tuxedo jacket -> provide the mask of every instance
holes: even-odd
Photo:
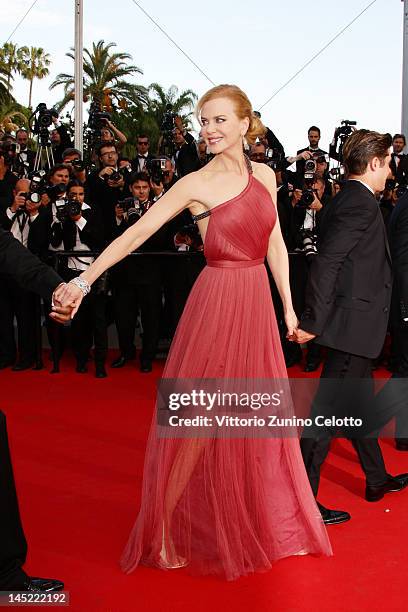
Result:
[[[73,220],[68,219],[62,223],[54,223],[51,244],[55,249],[62,243],[65,250],[69,251],[74,249],[76,242],[77,230],[79,229],[79,237],[81,242],[90,250],[102,250],[104,242],[103,221],[98,211],[88,207],[81,211],[82,216],[88,223],[80,230]]]
[[[408,155],[402,154],[399,160],[398,166],[397,166],[394,155],[392,155],[390,163],[390,168],[394,177],[399,184],[403,184],[408,182]]]
[[[45,299],[51,299],[52,294],[55,289],[62,281],[61,277],[51,268],[42,262],[8,232],[0,228],[0,273],[10,275],[26,290],[35,292],[40,295]]]
[[[50,222],[50,218],[46,211],[40,208],[38,216],[32,222],[26,221],[29,225],[29,230],[27,244],[28,250],[42,259],[46,258],[49,246],[51,233]],[[0,223],[3,229],[10,231],[13,225],[16,221],[16,215],[12,220],[8,217],[4,209],[1,214]]]
[[[132,170],[137,173],[138,171],[139,173],[139,159],[137,155],[136,156],[131,162],[132,168]],[[147,154],[146,160],[147,162],[153,160],[151,159],[155,159],[155,156],[154,156],[149,153]]]
[[[369,358],[377,357],[383,345],[388,323],[392,284],[391,257],[382,216],[377,201],[369,189],[358,181],[347,181],[341,191],[331,202],[321,220],[319,249],[311,264],[305,300],[305,309],[301,319],[300,328],[317,335],[316,343],[349,353]]]
[[[390,217],[388,229],[389,233],[390,248],[392,257],[394,278],[393,287],[391,318],[392,325],[396,326],[400,325],[403,317],[401,310],[401,303],[406,312],[408,312],[408,193],[407,193],[399,199]],[[404,314],[405,318],[408,314]]]

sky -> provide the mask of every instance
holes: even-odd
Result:
[[[258,109],[317,52],[369,4],[371,0],[227,0],[179,0],[172,2],[161,0],[136,0],[142,6],[215,83],[233,83],[239,85],[251,99],[254,109]],[[261,110],[263,122],[271,128],[282,142],[288,155],[307,144],[307,128],[312,125],[320,126],[322,133],[321,145],[326,151],[335,127],[344,119],[356,120],[359,126],[393,134],[401,129],[401,91],[403,2],[399,0],[377,0],[354,24]],[[135,76],[135,81],[146,86],[156,81],[166,88],[175,83],[180,90],[191,89],[200,96],[212,85],[165,37],[132,0],[84,0],[84,47],[100,40],[117,43],[116,51],[131,53],[134,64],[143,69],[143,75]],[[59,72],[73,73],[73,61],[64,55],[74,43],[74,0],[39,0],[10,40],[21,46],[42,46],[51,57],[50,77],[33,83],[33,106],[45,101],[49,107],[62,98],[62,88],[49,91],[49,85]],[[5,42],[33,0],[0,0],[0,44]],[[19,101],[28,105],[28,82],[16,76],[13,92]]]

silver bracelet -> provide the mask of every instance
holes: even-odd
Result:
[[[79,276],[74,278],[69,282],[75,284],[82,292],[84,296],[84,297],[90,293],[91,289],[91,287],[89,283],[84,279]]]

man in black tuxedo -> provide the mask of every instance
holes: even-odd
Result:
[[[175,117],[175,128],[173,132],[173,138],[176,149],[174,157],[177,175],[180,178],[190,173],[198,170],[201,166],[198,156],[196,144],[193,135],[184,128],[182,120],[180,117]]]
[[[395,134],[392,143],[393,151],[391,155],[391,159],[390,166],[392,174],[398,184],[406,185],[408,182],[408,156],[402,152],[406,145],[406,140],[404,134]]]
[[[40,312],[39,298],[32,292],[21,287],[11,275],[1,275],[2,290],[0,294],[0,370],[11,365],[14,371],[25,370],[35,365],[38,370],[42,366],[37,337],[37,329],[39,324]],[[49,216],[40,204],[27,199],[26,195],[30,190],[30,180],[21,178],[17,183],[14,192],[14,198],[9,207],[0,211],[0,225],[3,229],[8,230],[31,252],[42,258],[46,255],[50,237],[50,223]],[[17,320],[18,342],[18,359],[16,364],[17,351],[14,334],[14,316]]]
[[[28,132],[24,129],[19,129],[16,133],[16,140],[20,147],[20,152],[19,154],[20,160],[26,164],[26,175],[33,171],[36,154],[35,151],[28,148]]]
[[[316,126],[311,126],[308,130],[308,134],[309,146],[308,146],[297,151],[297,157],[302,153],[307,152],[311,153],[309,158],[325,156],[328,153],[319,147],[319,143],[321,136],[320,128]],[[296,172],[299,176],[304,174],[305,160],[301,159],[296,162]]]
[[[27,545],[20,517],[8,441],[5,415],[0,410],[0,554],[0,591],[58,591],[63,589],[63,583],[57,580],[31,577],[26,574],[22,568],[25,562],[27,553]],[[43,297],[51,300],[53,293],[63,280],[52,269],[44,264],[9,233],[0,228],[0,269],[2,273],[12,275],[23,286],[28,290],[37,292]],[[70,319],[72,309],[55,306],[51,316],[55,321],[64,322]]]
[[[144,134],[142,134],[137,137],[136,145],[137,151],[137,155],[132,161],[132,169],[138,173],[143,172],[147,172],[146,164],[155,157],[150,154],[149,150],[150,142],[148,136]]]
[[[360,129],[348,138],[344,147],[344,163],[348,173],[348,181],[326,210],[321,221],[319,251],[311,264],[306,294],[305,307],[296,336],[298,342],[303,343],[316,338],[316,342],[329,348],[321,378],[337,381],[332,396],[324,392],[328,387],[321,384],[312,409],[312,418],[322,413],[337,416],[335,405],[338,400],[343,410],[351,410],[350,416],[354,416],[352,404],[359,408],[367,405],[371,393],[363,383],[353,388],[353,393],[362,393],[358,397],[345,395],[352,379],[371,379],[372,361],[381,352],[387,328],[391,295],[391,262],[387,238],[381,214],[374,193],[383,190],[389,171],[391,136]],[[366,478],[366,501],[378,501],[387,493],[400,490],[408,485],[408,474],[391,477],[387,474],[377,437],[352,439]],[[329,450],[331,437],[337,432],[333,429],[315,428],[305,431],[301,443],[302,453],[313,492],[317,496],[321,467]],[[339,523],[351,519],[347,512],[331,510],[320,506],[323,519],[327,524]]]
[[[395,370],[392,378],[408,378],[408,191],[398,201],[391,215],[388,228],[393,267],[394,278],[390,319],[390,325],[393,342],[395,365]],[[406,407],[396,415],[396,428],[395,433],[397,450],[408,451],[408,399]]]

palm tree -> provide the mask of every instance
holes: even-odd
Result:
[[[149,87],[149,101],[148,110],[153,114],[160,126],[165,110],[170,104],[172,108],[172,112],[182,117],[183,121],[187,123],[198,97],[191,89],[185,90],[180,93],[176,86],[172,85],[167,91],[157,83],[152,83]]]
[[[22,64],[21,73],[23,77],[30,82],[29,93],[29,100],[28,107],[31,108],[33,82],[35,78],[41,79],[48,75],[49,71],[48,67],[51,62],[49,58],[49,54],[45,53],[43,48],[31,47],[21,47],[22,59]]]
[[[9,42],[11,43],[5,43],[0,49],[0,63],[2,67],[3,71],[7,78],[7,83],[6,83],[8,91],[12,90],[11,89],[11,81],[13,78],[13,73],[15,72],[20,73],[23,67],[22,56],[22,51],[16,44]]]
[[[84,61],[83,65],[84,75],[84,99],[90,98],[103,104],[106,99],[115,99],[117,103],[122,102],[142,106],[146,103],[147,95],[147,90],[142,86],[129,83],[127,79],[136,74],[143,74],[142,70],[136,66],[127,64],[132,58],[128,53],[112,53],[111,49],[117,45],[113,42],[105,44],[104,40],[100,40],[97,44],[93,43],[92,50],[84,49]],[[57,107],[61,110],[67,103],[74,99],[75,94],[74,87],[74,75],[62,73],[56,77],[49,89],[62,85],[64,89],[64,97]],[[65,55],[74,60],[74,49]]]

